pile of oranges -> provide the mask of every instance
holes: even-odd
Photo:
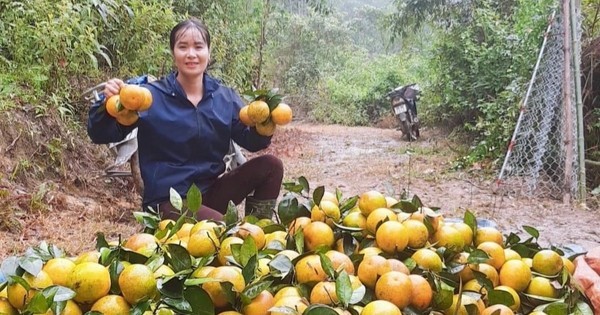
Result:
[[[64,309],[63,314],[80,314],[89,310],[110,314],[151,313],[159,314],[196,313],[201,308],[220,315],[339,314],[385,315],[418,314],[471,314],[498,315],[527,314],[540,315],[556,307],[586,309],[587,304],[570,282],[574,264],[557,250],[541,247],[529,239],[521,241],[515,235],[505,236],[495,227],[474,225],[475,217],[468,211],[463,220],[451,220],[431,209],[409,200],[399,200],[376,191],[369,191],[342,201],[341,194],[324,191],[320,197],[309,198],[309,207],[293,216],[280,214],[275,220],[246,217],[240,221],[198,221],[184,217],[177,221],[159,219],[145,214],[146,230],[119,241],[99,240],[97,249],[72,257],[25,257],[19,260],[25,268],[17,270],[0,295],[0,313],[15,314],[34,309],[41,313],[59,302],[50,298],[50,288],[63,289],[58,300]],[[36,269],[36,258],[41,262]]]
[[[106,112],[113,117],[122,125],[127,126],[131,126],[139,119],[138,112],[146,111],[152,106],[152,95],[149,89],[142,86],[131,84],[125,84],[120,90],[118,94],[112,96],[106,100],[105,105]]]
[[[285,125],[292,121],[293,112],[290,106],[284,103],[278,103],[272,110],[264,100],[254,100],[240,109],[239,115],[240,119],[245,125],[256,128],[257,133],[264,136],[270,136],[274,134],[277,125]]]

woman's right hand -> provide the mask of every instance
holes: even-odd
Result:
[[[121,88],[124,84],[125,83],[121,80],[117,78],[114,78],[107,81],[104,88],[104,94],[106,98],[107,99],[114,95],[118,94]]]

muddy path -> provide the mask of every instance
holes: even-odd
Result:
[[[420,141],[410,143],[401,139],[399,131],[388,129],[326,125],[296,124],[288,127],[280,134],[271,150],[283,159],[286,169],[286,178],[290,179],[305,176],[313,188],[323,185],[328,190],[340,189],[346,197],[370,190],[376,190],[397,198],[403,191],[418,195],[426,206],[439,207],[445,217],[462,218],[467,209],[478,217],[494,220],[505,235],[511,232],[527,237],[521,226],[533,226],[540,232],[539,242],[547,246],[551,245],[562,246],[574,244],[587,249],[600,245],[600,229],[596,228],[600,220],[600,210],[579,209],[565,204],[558,200],[510,196],[494,193],[495,183],[494,174],[484,173],[475,169],[460,171],[452,170],[453,161],[457,158],[456,145],[448,141],[444,135],[432,130],[424,130]],[[284,134],[289,145],[281,146]]]
[[[285,181],[292,181],[301,176],[306,177],[312,189],[322,186],[331,191],[340,190],[346,198],[370,190],[376,190],[396,198],[404,191],[418,195],[426,206],[438,207],[445,217],[462,218],[467,209],[480,218],[494,220],[505,235],[511,232],[523,234],[523,225],[535,227],[540,233],[539,242],[544,245],[564,246],[571,243],[587,249],[600,245],[600,237],[597,226],[600,221],[600,210],[591,211],[569,207],[556,200],[520,198],[493,194],[494,175],[473,169],[461,171],[452,171],[452,163],[457,157],[456,144],[449,141],[445,135],[432,130],[423,130],[422,137],[418,142],[409,143],[401,139],[400,132],[393,129],[308,124],[295,122],[278,130],[269,149],[255,154],[273,153],[283,160],[285,167]],[[81,176],[93,177],[87,186],[81,187],[67,183],[56,183],[58,189],[46,195],[47,209],[42,212],[29,212],[17,214],[21,230],[0,230],[0,260],[9,255],[20,255],[29,247],[37,245],[42,241],[56,245],[72,256],[94,248],[96,232],[103,232],[109,240],[125,237],[141,230],[141,226],[133,219],[132,211],[139,211],[141,202],[131,179],[102,177],[103,169],[97,166]]]

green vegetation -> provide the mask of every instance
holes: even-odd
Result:
[[[277,87],[288,97],[287,102],[316,121],[349,125],[372,125],[390,113],[389,101],[384,94],[400,85],[417,82],[425,89],[420,115],[426,124],[446,126],[472,140],[472,148],[462,161],[465,165],[482,160],[497,162],[503,155],[518,115],[519,103],[524,94],[554,1],[502,0],[459,1],[449,5],[443,1],[371,0],[367,1],[335,0],[218,0],[209,2],[185,0],[172,1],[112,0],[9,1],[0,0],[0,111],[11,110],[23,104],[33,104],[36,118],[56,111],[67,125],[80,126],[84,120],[86,108],[80,100],[80,92],[110,77],[127,77],[144,73],[164,76],[171,68],[167,33],[176,22],[190,15],[202,18],[211,30],[213,38],[211,73],[240,90]],[[595,1],[587,0],[582,3],[584,15],[584,43],[599,35],[600,25],[595,17],[599,7]],[[585,132],[591,135],[599,134],[598,107],[587,111],[593,117]],[[598,156],[597,142],[588,144],[590,156]],[[49,152],[53,159],[60,154]]]

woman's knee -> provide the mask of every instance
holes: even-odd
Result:
[[[266,170],[273,172],[275,174],[279,174],[283,175],[283,168],[284,170],[283,162],[277,157],[273,155],[269,154],[265,154],[255,158],[257,163],[258,161],[260,164],[260,168]]]

